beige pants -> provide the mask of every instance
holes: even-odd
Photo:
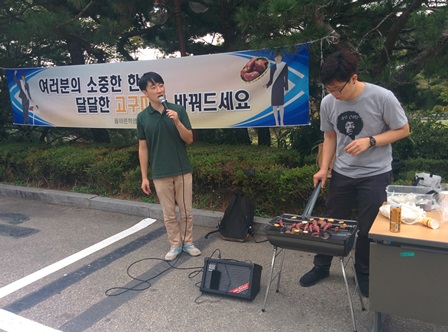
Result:
[[[192,173],[185,174],[176,176],[153,180],[160,203],[163,211],[164,221],[167,233],[168,240],[172,248],[179,247],[183,244],[184,245],[193,244],[192,233],[193,228],[192,209]],[[180,222],[178,222],[176,214],[176,203],[179,208]]]

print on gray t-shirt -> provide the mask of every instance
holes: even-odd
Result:
[[[352,111],[348,111],[341,114],[340,115],[337,120],[337,128],[341,134],[344,134],[348,136],[354,141],[356,136],[362,131],[363,126],[363,122],[361,116],[356,112]]]

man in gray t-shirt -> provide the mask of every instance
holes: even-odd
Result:
[[[383,202],[387,200],[385,188],[392,182],[392,143],[409,135],[409,124],[405,113],[398,100],[391,91],[376,85],[359,81],[357,74],[357,57],[348,51],[340,51],[327,57],[321,67],[321,80],[329,93],[322,101],[320,111],[321,129],[324,133],[323,152],[320,170],[314,176],[314,185],[321,181],[323,187],[327,179],[329,166],[333,158],[335,158],[326,200],[325,217],[341,219],[351,219],[353,210],[357,210],[358,232],[355,254],[355,267],[361,293],[368,298],[369,282],[369,255],[370,243],[368,233]],[[300,279],[300,284],[305,287],[311,286],[328,276],[332,257],[318,254],[314,259],[314,267]]]

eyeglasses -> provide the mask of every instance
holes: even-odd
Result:
[[[346,85],[350,82],[351,78],[342,86],[342,88],[338,90],[330,90],[326,88],[325,88],[327,92],[334,95],[338,95],[342,94],[342,92]]]

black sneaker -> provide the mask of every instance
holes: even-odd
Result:
[[[319,267],[314,266],[311,271],[310,271],[304,275],[300,278],[299,282],[302,287],[307,287],[315,285],[319,281],[329,277],[329,269],[325,268]]]
[[[369,274],[363,273],[356,271],[356,274],[360,291],[361,295],[367,298],[369,297]]]

